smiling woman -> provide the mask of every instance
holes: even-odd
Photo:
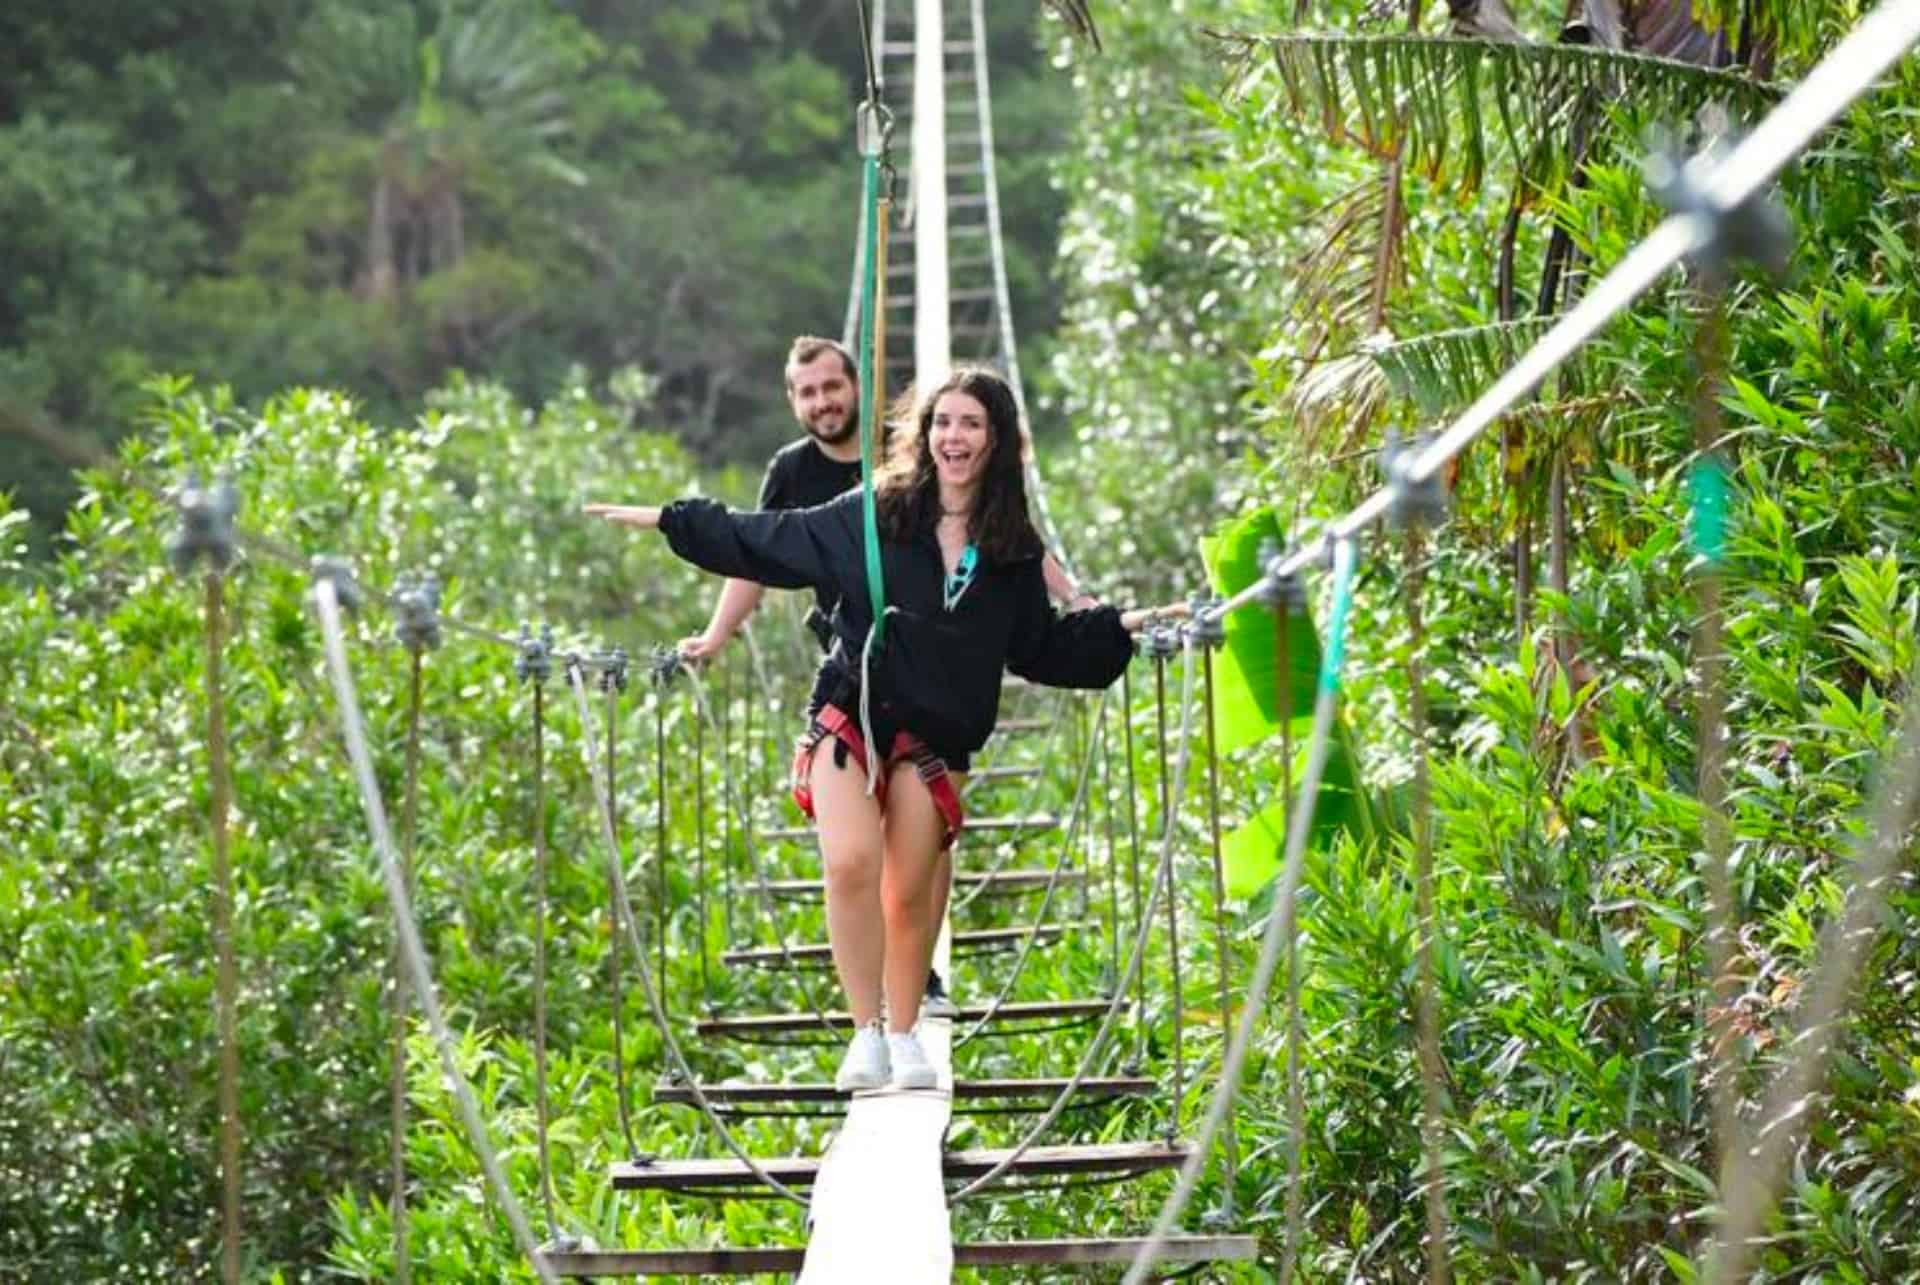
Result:
[[[1151,614],[1098,607],[1057,617],[1048,604],[1042,542],[1028,514],[1017,403],[1007,382],[990,370],[963,367],[925,395],[896,436],[874,489],[888,626],[881,644],[870,602],[862,491],[855,490],[819,507],[775,512],[737,513],[708,500],[682,499],[662,508],[589,505],[589,514],[664,533],[676,554],[710,571],[782,588],[822,587],[836,599],[832,648],[819,669],[793,774],[794,797],[819,826],[833,955],[858,1031],[837,1079],[842,1088],[932,1087],[933,1073],[912,1033],[937,929],[942,854],[963,824],[956,778],[994,729],[1004,671],[1057,687],[1101,688],[1116,680],[1132,655],[1130,636]],[[883,988],[892,1031],[879,1029]]]

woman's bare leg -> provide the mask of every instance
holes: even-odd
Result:
[[[929,914],[936,933],[939,925],[944,921],[950,901],[954,875],[954,846],[948,845],[941,849],[934,875],[933,905]],[[966,774],[949,772],[949,776],[956,794],[963,792]],[[942,979],[949,996],[953,993],[954,983],[950,970]]]
[[[886,924],[885,967],[889,1033],[912,1030],[918,1016],[939,924],[935,913],[938,866],[946,825],[912,762],[901,762],[892,768],[884,826],[885,844],[880,896]]]
[[[866,776],[850,756],[845,767],[836,766],[835,742],[824,740],[812,755],[811,778],[817,832],[822,854],[828,929],[832,955],[857,1029],[879,1018],[885,942],[881,909],[882,819],[877,800],[865,794]]]

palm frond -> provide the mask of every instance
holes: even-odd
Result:
[[[1553,317],[1537,317],[1437,332],[1398,341],[1363,345],[1363,351],[1380,373],[1394,396],[1411,402],[1423,423],[1451,415],[1468,405],[1503,374],[1555,322]]]
[[[1295,112],[1316,120],[1329,137],[1384,158],[1400,154],[1411,169],[1465,197],[1478,191],[1497,152],[1505,155],[1535,191],[1554,191],[1568,172],[1567,150],[1549,141],[1562,138],[1582,102],[1627,102],[1642,114],[1676,119],[1688,116],[1710,101],[1731,102],[1739,115],[1753,115],[1778,93],[1738,73],[1588,45],[1409,36],[1272,35],[1240,37],[1270,51],[1285,98]]]
[[[1085,0],[1045,0],[1047,8],[1061,17],[1075,33],[1088,39],[1097,51],[1101,49],[1100,38],[1090,9]]]

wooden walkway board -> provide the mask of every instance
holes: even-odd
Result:
[[[1052,871],[1045,869],[1016,869],[982,872],[955,872],[954,883],[958,888],[984,887],[983,896],[1006,895],[1043,889],[1053,876]],[[769,880],[767,887],[773,896],[785,898],[818,897],[823,892],[824,882],[818,879]],[[1059,872],[1058,881],[1059,886],[1077,885],[1087,880],[1088,872],[1077,869],[1065,869]]]
[[[848,1095],[825,1081],[797,1083],[736,1083],[700,1084],[700,1090],[710,1103],[721,1105],[825,1104],[847,1101]],[[953,1083],[953,1101],[1031,1101],[1042,1104],[1049,1102],[1069,1083],[1065,1077],[1056,1078],[960,1080]],[[1076,1088],[1077,1097],[1100,1099],[1150,1095],[1157,1087],[1155,1080],[1145,1076],[1089,1077]],[[663,1081],[654,1087],[653,1103],[691,1105],[694,1100],[690,1086]]]
[[[801,1267],[805,1251],[798,1246],[769,1248],[723,1248],[676,1250],[617,1250],[543,1254],[547,1267],[557,1276],[565,1278],[634,1275],[758,1275],[795,1272]],[[1144,1238],[961,1243],[951,1247],[955,1267],[1127,1264],[1145,1243]],[[1252,1260],[1257,1256],[1257,1240],[1251,1236],[1176,1236],[1163,1243],[1157,1261],[1167,1264]]]
[[[974,930],[952,934],[954,954],[965,954],[1016,947],[1032,932],[1043,942],[1058,939],[1063,933],[1088,934],[1098,931],[1098,925],[1091,922],[1074,922],[1026,927]],[[822,942],[783,947],[762,947],[727,951],[721,956],[727,965],[782,966],[791,961],[798,964],[823,966],[831,962],[830,944]]]
[[[1155,1141],[1080,1145],[1072,1144],[1031,1147],[1016,1162],[1009,1174],[1022,1177],[1101,1174],[1113,1176],[1135,1175],[1179,1166],[1189,1153],[1188,1144]],[[736,1190],[754,1187],[758,1180],[737,1158],[657,1161],[646,1164],[621,1163],[612,1167],[613,1186],[623,1190],[653,1189]],[[979,1149],[944,1153],[944,1178],[964,1180],[980,1177],[1006,1157],[1011,1149]],[[798,1185],[812,1184],[819,1177],[823,1162],[816,1157],[794,1156],[759,1160],[762,1167],[781,1182]],[[869,1097],[904,1102],[918,1100],[944,1105],[947,1094],[898,1092],[859,1096],[856,1106]]]
[[[697,1022],[696,1031],[704,1038],[719,1036],[749,1038],[766,1035],[815,1032],[820,1030],[820,1016],[811,1012],[712,1018]],[[1005,1003],[991,1013],[991,1022],[1000,1023],[1047,1021],[1097,1017],[1107,1010],[1110,1000],[1099,999]],[[971,1006],[960,1009],[959,1023],[975,1023],[989,1016],[990,1009],[985,1006]],[[832,1011],[824,1014],[834,1030],[851,1030],[851,1015],[844,1011]]]
[[[1058,828],[1058,818],[1050,814],[1037,814],[1028,816],[1013,816],[970,818],[965,822],[962,837],[968,834],[1034,833]],[[773,828],[760,832],[759,837],[767,841],[811,840],[815,832],[811,825]]]
[[[967,776],[966,789],[970,790],[977,786],[1011,780],[1030,778],[1039,774],[1042,769],[1036,765],[1011,765],[1005,766],[977,768]]]

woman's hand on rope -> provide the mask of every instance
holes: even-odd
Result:
[[[1122,626],[1130,633],[1136,633],[1149,626],[1162,621],[1188,618],[1192,612],[1188,604],[1176,602],[1165,606],[1150,608],[1140,608],[1122,612],[1120,618]]]
[[[601,518],[614,523],[649,530],[658,528],[662,509],[656,506],[639,506],[595,502],[586,504],[584,511],[586,515]]]
[[[714,634],[711,630],[681,640],[675,645],[679,655],[685,663],[697,665],[703,664],[714,659],[728,641],[728,634]]]

